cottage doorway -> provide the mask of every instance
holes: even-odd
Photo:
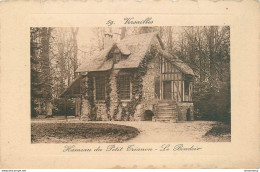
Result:
[[[144,116],[143,120],[146,121],[152,121],[152,119],[154,115],[154,114],[151,110],[147,110],[144,112]]]
[[[171,98],[171,81],[163,81],[163,99],[170,100]]]

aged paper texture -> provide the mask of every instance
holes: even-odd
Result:
[[[0,3],[1,69],[0,164],[1,168],[18,168],[22,169],[39,168],[70,168],[74,169],[97,168],[182,168],[186,169],[195,168],[259,168],[259,45],[259,1],[225,1],[215,2],[203,0],[195,1],[149,1],[131,1],[9,1]]]

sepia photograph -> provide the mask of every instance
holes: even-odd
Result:
[[[230,26],[162,26],[144,27],[31,27],[30,32],[31,106],[31,143],[141,143],[176,142],[231,142],[231,108],[230,67]]]
[[[170,169],[175,170],[184,169],[239,169],[243,171],[259,169],[259,104],[260,100],[259,93],[259,10],[257,1],[213,1],[209,0],[185,1],[96,1],[11,1],[0,3],[0,62],[1,87],[0,130],[0,167],[7,170],[52,169],[74,170],[95,169]]]

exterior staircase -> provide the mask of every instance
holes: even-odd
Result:
[[[170,122],[177,122],[178,118],[178,110],[177,103],[173,100],[160,100],[155,106],[155,116],[153,117],[153,121]]]

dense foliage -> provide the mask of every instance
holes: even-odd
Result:
[[[78,28],[66,28],[36,27],[31,27],[30,30],[30,48],[31,70],[31,117],[35,117],[39,115],[46,115],[52,116],[54,112],[54,114],[58,114],[64,111],[65,107],[63,102],[64,100],[59,97],[64,90],[76,77],[75,71],[78,65],[78,59],[77,55],[78,53],[77,38]],[[73,101],[72,99],[67,102]]]
[[[106,97],[105,101],[106,107],[107,116],[108,120],[112,120],[112,117],[110,113],[110,101],[111,97],[110,99],[110,94],[112,90],[111,87],[110,78],[111,72],[107,72],[105,78],[105,82],[106,86],[105,84],[106,96],[104,97]]]
[[[50,104],[53,97],[51,92],[52,88],[51,81],[52,83],[50,56],[49,57],[50,45],[50,40],[52,29],[53,28],[31,28],[30,36],[31,52],[30,50],[31,68],[31,116],[34,117],[38,115],[39,113],[43,113],[47,115],[52,115],[49,113],[51,108],[52,108]],[[44,107],[43,109],[41,108]]]
[[[184,27],[183,32],[180,39],[181,41],[177,49],[175,49],[175,54],[185,62],[190,65],[193,70],[195,74],[194,85],[193,99],[194,103],[195,115],[196,119],[207,120],[216,120],[225,122],[230,123],[231,119],[230,84],[230,30],[228,26],[221,27],[215,26],[211,26],[209,27]]]
[[[67,113],[67,115],[74,115],[75,111],[75,107],[74,103],[76,103],[71,99],[66,100],[66,101],[65,103],[65,99],[57,98],[56,97],[53,101],[53,115],[57,116],[61,116]],[[66,103],[66,105],[64,104]]]

